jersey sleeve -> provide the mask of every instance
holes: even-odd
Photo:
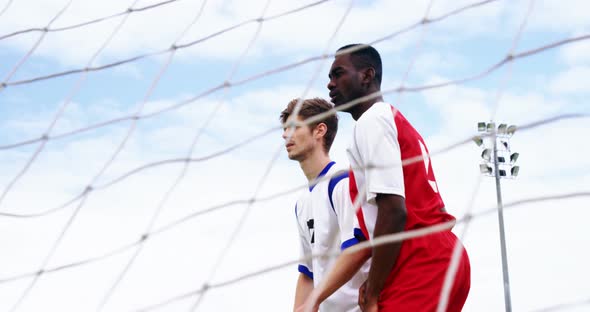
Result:
[[[375,204],[375,198],[378,193],[399,195],[405,197],[403,171],[400,145],[398,139],[398,131],[391,113],[387,114],[384,113],[367,116],[368,118],[358,122],[355,135],[356,144],[361,157],[364,169],[366,186],[365,187],[367,199],[369,203]]]
[[[306,229],[302,228],[301,223],[299,219],[298,208],[296,204],[295,209],[296,221],[299,234],[300,248],[300,261],[298,267],[298,271],[312,279],[313,279],[312,262],[311,256],[312,254],[312,250],[310,240],[310,238],[308,237]]]
[[[337,217],[340,234],[341,249],[343,250],[360,242],[366,240],[359,226],[352,200],[350,196],[348,172],[336,176],[329,184],[332,204]]]

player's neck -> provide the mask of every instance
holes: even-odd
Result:
[[[372,107],[373,104],[384,101],[382,96],[381,96],[374,98],[361,103],[355,106],[349,111],[352,117],[355,121],[359,119],[368,109]]]
[[[331,161],[328,155],[322,151],[317,151],[305,159],[300,161],[300,165],[305,175],[309,182],[314,181],[321,172]]]

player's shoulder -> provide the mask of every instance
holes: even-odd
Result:
[[[366,112],[370,118],[371,117],[375,118],[379,117],[388,116],[386,117],[392,116],[392,110],[394,109],[392,105],[388,103],[384,102],[375,102]]]
[[[335,163],[330,169],[327,173],[327,176],[324,182],[327,186],[330,193],[335,186],[341,184],[348,183],[349,171],[348,164]]]
[[[295,203],[295,214],[296,218],[300,218],[301,216],[305,214],[308,209],[307,204],[306,204],[309,200],[309,196],[310,196],[309,192],[302,192],[299,196]]]
[[[344,191],[344,190],[348,191],[349,179],[349,172],[347,171],[339,171],[334,174],[330,179],[328,185],[328,189],[330,196],[334,191],[335,190]]]
[[[334,181],[338,181],[349,178],[349,164],[337,163],[335,162],[334,166],[332,166],[328,172],[329,177],[328,182]]]
[[[366,111],[362,115],[357,121],[357,126],[370,130],[375,128],[376,123],[387,122],[393,121],[392,107],[389,103],[383,102],[376,102]]]

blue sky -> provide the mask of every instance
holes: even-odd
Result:
[[[329,52],[345,44],[374,41],[422,19],[429,2],[361,1],[333,0],[263,24],[256,38],[257,23],[251,23],[177,52],[146,102],[147,91],[166,62],[166,54],[88,74],[78,91],[74,88],[83,76],[79,74],[11,87],[10,82],[84,67],[120,21],[121,17],[72,30],[48,33],[40,45],[8,81],[9,86],[0,92],[0,147],[41,136],[65,101],[68,105],[50,133],[56,135],[134,113],[142,104],[146,114],[187,100],[228,80],[237,82],[263,72]],[[158,161],[187,157],[198,130],[204,127],[190,155],[196,158],[212,154],[279,125],[278,116],[286,104],[310,86],[307,96],[327,97],[327,73],[331,60],[313,62],[211,94],[172,111],[137,122],[131,133],[129,120],[50,142],[0,203],[0,212],[34,213],[57,207],[81,193],[92,180],[95,186],[105,185],[135,168]],[[489,120],[497,102],[496,121],[520,125],[565,113],[589,114],[587,77],[590,73],[590,44],[587,39],[520,59],[483,78],[468,83],[414,93],[384,95],[421,131],[430,149],[437,180],[448,210],[460,219],[467,211],[480,212],[495,206],[494,180],[478,178],[479,149],[471,143],[441,154],[435,152],[475,134],[477,121]],[[149,168],[109,187],[91,192],[48,263],[49,268],[100,255],[137,240],[153,223],[156,228],[215,205],[305,186],[306,181],[297,164],[287,159],[279,130],[216,158],[190,164],[185,173],[181,162]],[[233,205],[190,220],[148,240],[133,265],[104,307],[105,311],[132,311],[200,288],[218,264],[211,281],[218,282],[298,258],[296,226],[291,212],[298,191],[263,202]],[[558,1],[495,1],[374,45],[382,54],[384,66],[383,89],[397,88],[409,63],[414,62],[404,86],[425,85],[468,77],[484,70],[506,57],[531,2],[533,6],[515,52],[520,52],[590,32],[588,3],[580,0]],[[588,197],[521,205],[505,212],[513,306],[517,311],[535,311],[558,304],[588,299],[586,288],[590,253],[584,247],[589,233],[586,227]],[[590,149],[580,141],[589,132],[586,119],[563,120],[518,133],[512,139],[512,148],[520,153],[521,177],[503,182],[505,202],[546,195],[588,191]],[[42,276],[18,310],[35,311],[44,306],[65,311],[95,310],[132,255],[134,248],[108,259]],[[196,16],[202,1],[184,0],[132,14],[92,64],[98,66],[169,47]],[[38,270],[76,206],[70,206],[48,216],[24,219],[0,217],[0,248],[9,251],[0,260],[0,279]],[[472,287],[465,311],[497,311],[504,308],[497,217],[493,214],[473,220],[463,240],[472,259]],[[197,311],[270,311],[291,309],[296,273],[293,266],[208,292]],[[260,15],[267,1],[207,1],[202,16],[177,43],[187,43]],[[14,1],[0,17],[0,36],[31,27],[43,27],[68,2],[55,0]],[[133,1],[111,1],[90,3],[74,1],[52,26],[62,27],[125,11]],[[29,33],[0,40],[0,80],[9,73],[41,34]],[[0,185],[4,191],[25,165],[39,144],[0,150]],[[343,168],[347,168],[346,151],[353,123],[347,114],[338,114],[342,123],[330,155]],[[31,282],[30,278],[0,284],[1,309],[8,310]],[[429,16],[435,17],[474,2],[434,0]],[[268,2],[266,17],[313,2],[275,1]],[[162,307],[162,311],[188,311],[195,297]],[[245,211],[247,216],[239,235],[226,253],[222,252]],[[99,175],[127,134],[132,133],[115,160]],[[333,41],[329,41],[350,2],[352,7]],[[137,1],[136,9],[158,1]],[[582,311],[588,307],[578,306],[566,311]],[[462,224],[454,232],[462,234]]]

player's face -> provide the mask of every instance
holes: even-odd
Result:
[[[330,90],[329,95],[334,106],[339,106],[364,95],[362,92],[360,77],[360,73],[355,68],[350,59],[350,55],[347,54],[336,57],[332,64],[329,74],[329,81],[327,88]]]
[[[317,143],[314,139],[312,129],[307,125],[300,125],[292,129],[288,128],[284,128],[283,134],[282,136],[285,141],[285,146],[288,153],[288,157],[292,160],[302,161],[306,159],[310,155],[311,155],[315,148],[318,148]],[[303,121],[301,117],[298,117],[298,121]]]

